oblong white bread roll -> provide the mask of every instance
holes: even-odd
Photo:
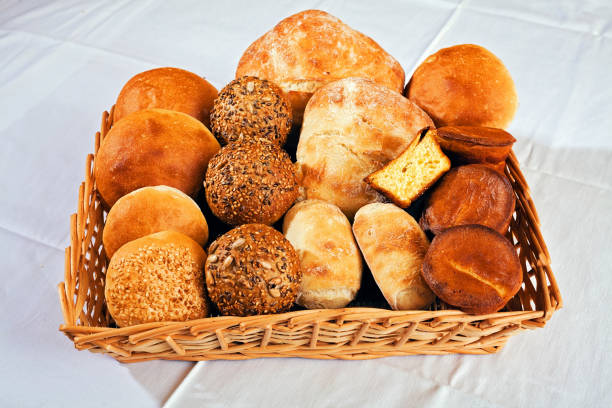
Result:
[[[356,240],[378,286],[393,310],[404,310],[421,309],[426,307],[433,302],[435,296],[423,279],[420,273],[424,257],[429,246],[429,242],[425,234],[414,219],[405,211],[393,204],[373,203],[365,206],[358,210],[355,216],[353,230]]]
[[[347,218],[337,206],[320,200],[305,200],[292,207],[285,216],[283,226],[284,235],[288,239],[299,255],[302,271],[302,284],[296,302],[301,305],[310,309],[327,308],[340,308],[345,306],[354,299],[361,283],[362,267],[362,260],[351,230],[351,226]]]

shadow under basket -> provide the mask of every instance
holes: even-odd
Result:
[[[352,307],[339,309],[302,310],[279,314],[244,317],[221,316],[182,322],[156,322],[121,328],[116,328],[105,304],[104,289],[107,262],[101,240],[106,214],[97,195],[93,169],[95,154],[87,155],[85,181],[80,184],[77,213],[70,216],[71,246],[66,248],[64,281],[57,286],[64,322],[59,329],[71,339],[77,349],[108,354],[122,362],[135,362],[157,359],[180,360],[243,359],[266,357],[297,357],[327,359],[367,359],[398,355],[459,353],[476,354],[495,353],[503,347],[510,336],[524,330],[543,327],[552,314],[562,306],[561,296],[550,266],[550,257],[539,228],[539,220],[526,183],[515,156],[512,152],[507,160],[505,172],[516,194],[516,209],[507,235],[518,253],[523,272],[523,283],[518,293],[501,312],[482,315],[471,315],[436,303],[432,310],[394,311],[381,308]],[[95,153],[112,125],[113,108],[110,113],[103,112],[101,131],[95,135]]]

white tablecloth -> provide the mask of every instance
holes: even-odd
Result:
[[[328,1],[282,2],[118,1],[114,2],[0,1],[0,260],[2,328],[0,332],[0,407],[121,406],[161,406],[191,368],[192,362],[156,362],[122,365],[108,357],[79,351],[56,329],[62,321],[55,286],[63,277],[63,250],[69,243],[68,215],[75,211],[78,185],[83,178],[85,155],[91,151],[101,112],[112,105],[122,85],[135,73],[158,66],[178,66],[206,76],[218,89],[233,78],[237,61],[248,45],[282,18],[306,8],[325,9],[376,40],[401,62],[408,77],[423,58],[442,47],[466,42],[486,46],[503,60],[515,79],[521,105],[509,130],[518,140],[515,149],[532,190],[565,305],[544,328],[514,336],[500,354],[487,356],[417,356],[352,362],[293,359],[265,359],[237,362],[220,361],[199,363],[168,401],[168,407],[201,406],[379,406],[436,405],[473,406],[612,406],[612,323],[606,297],[612,286],[612,9],[609,1],[440,1],[334,2]]]

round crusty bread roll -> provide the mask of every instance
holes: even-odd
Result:
[[[140,238],[123,245],[113,256],[106,271],[105,297],[108,310],[118,326],[122,327],[151,322],[170,321],[183,321],[207,317],[208,312],[208,303],[206,298],[203,271],[207,253],[195,241],[183,234],[173,231],[164,231]]]
[[[145,186],[165,185],[176,188],[191,196],[195,195],[200,189],[209,160],[220,148],[219,143],[207,128],[200,122],[187,114],[161,109],[150,109],[133,113],[114,125],[104,139],[95,157],[94,172],[98,191],[104,203],[110,208],[121,196]]]
[[[285,215],[283,225],[283,233],[295,249],[299,257],[302,271],[302,281],[296,302],[309,309],[328,308],[342,308],[354,299],[361,285],[362,267],[361,256],[354,239],[349,221],[336,205],[319,200],[306,200],[296,204]]]
[[[485,48],[471,44],[464,44],[442,49],[427,58],[415,71],[405,90],[405,95],[428,113],[438,127],[452,125],[484,126],[504,129],[511,121],[517,108],[518,100],[513,80],[502,61]]]
[[[415,220],[406,212],[393,204],[373,203],[363,207],[357,212],[353,226],[353,231],[366,262],[369,267],[376,282],[391,308],[395,310],[409,310],[425,308],[433,302],[435,297],[421,275],[422,264],[429,245],[428,239]]]
[[[167,67],[149,70],[138,74],[130,79],[121,90],[115,105],[114,116],[114,123],[134,112],[146,109],[158,108],[186,113],[210,127],[210,114],[214,101],[217,96],[217,89],[203,78],[191,72],[178,68]]]
[[[285,18],[269,31],[250,45],[241,58],[236,71],[236,77],[248,75],[270,80],[277,84],[288,94],[293,110],[293,123],[299,125],[302,121],[302,117],[306,104],[311,96],[319,87],[336,80],[352,76],[368,78],[379,84],[399,93],[403,90],[405,75],[400,64],[371,38],[353,29],[334,16],[319,10],[306,10]]]
[[[360,78],[346,78],[321,87],[312,97],[306,109],[297,151],[297,172],[307,198],[321,199],[336,204],[351,220],[357,210],[368,203],[384,201],[384,197],[365,182],[364,178],[380,168],[418,140],[419,130],[434,125],[430,118],[416,105],[399,94],[368,80]]]
[[[105,251],[108,258],[112,257],[116,250],[126,243],[138,238],[158,232],[169,230],[180,232],[190,237],[201,246],[205,245],[208,238],[208,226],[206,220],[199,207],[194,200],[179,190],[166,186],[151,186],[138,189],[120,198],[110,210],[106,219],[103,232],[103,242]]]

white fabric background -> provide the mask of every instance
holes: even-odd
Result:
[[[441,47],[462,43],[478,43],[490,49],[504,61],[516,81],[521,106],[509,130],[518,140],[515,149],[531,187],[565,305],[544,328],[513,337],[501,354],[488,356],[418,356],[353,362],[270,359],[235,362],[220,361],[199,363],[169,400],[167,406],[421,406],[425,405],[484,406],[612,406],[612,325],[606,296],[612,288],[612,9],[609,1],[388,1],[216,2],[151,0],[104,2],[0,1],[0,261],[2,328],[0,332],[0,407],[113,406],[160,407],[192,367],[192,362],[156,362],[122,365],[107,357],[78,351],[57,329],[62,320],[55,289],[63,274],[63,250],[69,241],[68,215],[75,211],[78,186],[84,175],[84,157],[91,151],[101,112],[110,107],[123,84],[135,73],[158,66],[178,66],[203,75],[219,88],[232,79],[238,59],[249,44],[283,18],[306,8],[325,9],[374,39],[399,60],[409,77],[420,61]]]

